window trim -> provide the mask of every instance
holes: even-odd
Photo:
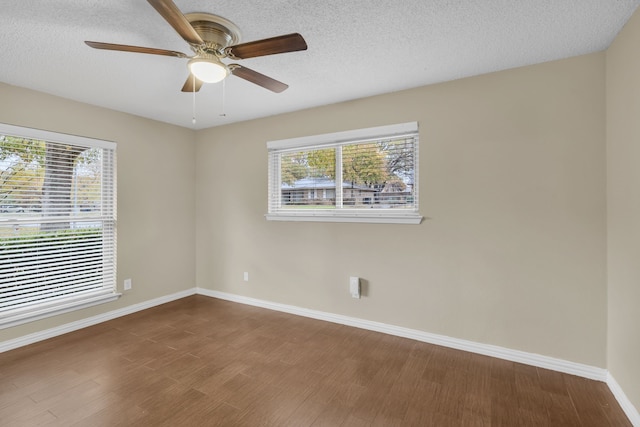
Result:
[[[80,292],[64,298],[55,298],[25,307],[20,307],[0,312],[0,330],[26,323],[69,312],[113,301],[119,298],[122,294],[117,292],[117,265],[113,265],[113,286],[104,286],[100,289],[84,293]],[[117,188],[115,151],[117,146],[115,142],[74,135],[0,123],[0,134],[64,144],[83,146],[110,150],[114,150],[113,161],[113,166],[111,179],[113,187],[113,207],[114,247],[113,252],[114,262],[116,262],[117,222],[117,207],[116,196]]]
[[[267,149],[269,153],[276,152],[296,151],[307,148],[327,148],[336,147],[338,152],[336,158],[336,210],[311,210],[303,212],[296,212],[270,211],[264,216],[267,220],[276,221],[350,222],[373,223],[421,224],[423,217],[419,212],[418,197],[418,148],[416,144],[415,155],[414,187],[416,194],[416,210],[399,211],[390,209],[386,210],[379,210],[347,209],[342,206],[342,182],[341,147],[348,143],[363,143],[382,139],[386,139],[418,134],[418,122],[408,122],[404,123],[309,136],[281,140],[267,141]],[[281,189],[280,180],[280,163],[269,160],[268,209],[271,209],[271,201]]]

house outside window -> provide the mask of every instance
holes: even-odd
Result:
[[[0,329],[53,315],[114,300],[119,296],[116,292],[116,220],[115,143],[111,142],[8,125],[0,123]]]
[[[402,223],[420,223],[421,219],[418,209],[418,126],[416,122],[277,141],[267,143],[269,155],[269,191],[268,220],[328,221]]]

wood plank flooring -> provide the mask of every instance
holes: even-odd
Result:
[[[5,426],[332,426],[597,426],[632,426],[605,384],[547,370],[373,332],[199,296],[193,296],[15,350],[0,354],[0,425]]]

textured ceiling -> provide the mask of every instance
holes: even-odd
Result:
[[[153,47],[191,53],[188,46],[145,0],[0,0],[0,81],[11,84],[190,128],[203,128],[410,88],[485,73],[599,51],[607,48],[639,4],[640,0],[330,0],[321,2],[313,0],[173,0],[183,13],[198,12],[214,13],[232,21],[241,29],[243,42],[296,32],[304,36],[310,48],[306,51],[242,60],[241,64],[289,84],[289,89],[278,95],[231,75],[223,84],[205,84],[195,99],[197,123],[192,125],[193,95],[179,91],[187,76],[186,59],[91,49],[82,42],[88,40]]]

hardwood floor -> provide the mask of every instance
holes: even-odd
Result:
[[[542,426],[632,426],[604,383],[519,364],[378,333],[199,296],[193,296],[15,350],[0,354],[0,425],[5,426],[63,425],[94,426]]]

